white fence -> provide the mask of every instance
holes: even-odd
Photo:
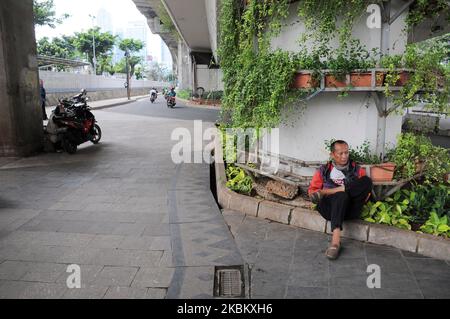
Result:
[[[75,92],[84,88],[90,91],[118,89],[123,89],[125,85],[126,80],[122,78],[106,77],[86,74],[82,74],[61,72],[39,71],[39,76],[44,82],[44,86],[49,93],[56,92]],[[144,80],[137,80],[131,79],[131,88],[149,88],[154,87],[161,88],[170,86],[170,83]]]

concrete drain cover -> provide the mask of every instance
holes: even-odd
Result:
[[[229,267],[215,267],[215,275],[214,296],[217,297],[231,298],[236,297],[244,297],[244,283],[243,266],[231,266]]]

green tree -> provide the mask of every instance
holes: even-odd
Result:
[[[127,38],[128,39],[123,39],[120,41],[119,46],[120,50],[124,51],[125,53],[128,49],[128,52],[130,52],[130,54],[136,53],[142,50],[145,44],[145,43],[140,40]]]
[[[112,35],[110,32],[100,32],[100,27],[96,27],[90,29],[86,32],[75,33],[74,44],[78,50],[82,53],[87,55],[88,59],[92,66],[94,66],[93,55],[93,39],[95,36],[95,47],[96,59],[99,61],[105,60],[111,52],[116,42],[117,36]],[[101,63],[97,66],[101,68]],[[98,67],[96,71],[98,73]]]
[[[33,0],[34,10],[34,22],[36,26],[48,26],[52,28],[55,28],[57,24],[62,24],[63,20],[68,18],[71,15],[65,14],[59,18],[56,17],[54,6],[54,0]]]
[[[69,36],[63,36],[60,38],[54,38],[50,41],[48,37],[41,38],[37,43],[37,49],[38,55],[67,59],[79,59],[83,57],[77,50],[74,44],[74,38]],[[57,70],[66,70],[68,66],[60,65],[56,65]]]

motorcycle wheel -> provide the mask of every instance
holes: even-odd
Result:
[[[69,154],[75,154],[77,151],[77,145],[73,143],[68,139],[67,138],[63,138],[62,142],[62,146],[65,152],[67,152]]]
[[[98,126],[100,125],[95,124],[94,127],[94,132],[93,137],[90,141],[94,144],[98,144],[100,141],[102,136],[102,132],[100,127]]]

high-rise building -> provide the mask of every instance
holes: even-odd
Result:
[[[109,32],[113,33],[113,23],[111,14],[105,8],[101,8],[97,13],[97,26],[101,28],[101,32]]]
[[[148,28],[147,22],[144,20],[140,21],[132,21],[128,22],[128,25],[125,31],[124,37],[133,39],[140,40],[144,43],[144,48],[137,54],[140,56],[146,61],[147,59],[148,52],[147,48],[148,46],[147,42]]]

